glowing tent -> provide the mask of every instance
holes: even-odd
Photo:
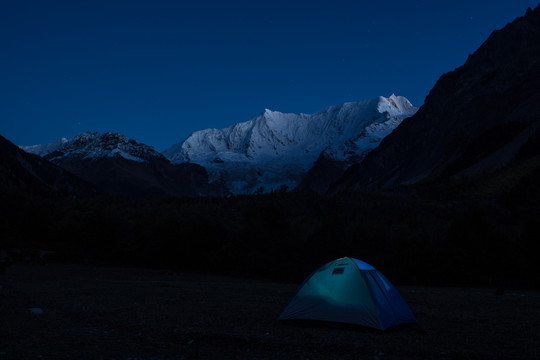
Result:
[[[377,270],[365,262],[352,258],[345,257],[329,262],[312,273],[300,286],[297,291],[279,317],[278,320],[313,320],[361,325],[383,330],[393,326],[409,323],[413,323],[417,321],[408,306],[394,286]]]

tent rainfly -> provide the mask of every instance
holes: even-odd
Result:
[[[312,320],[359,325],[384,330],[394,326],[410,323],[417,323],[416,319],[406,303],[397,290],[380,272],[370,265],[358,259],[345,257],[330,262],[324,265],[311,274],[300,286],[277,320]]]

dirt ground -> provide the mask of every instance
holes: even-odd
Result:
[[[12,266],[0,279],[0,359],[153,359],[373,359],[540,359],[540,292],[508,290],[502,295],[496,295],[494,289],[477,289],[422,287],[402,287],[398,288],[419,320],[419,324],[385,332],[315,326],[301,327],[282,324],[275,320],[296,289],[296,284],[283,284],[243,279],[142,269],[126,269],[54,264],[41,265],[20,263]]]

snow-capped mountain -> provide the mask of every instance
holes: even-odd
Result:
[[[160,196],[200,196],[219,195],[223,192],[218,186],[210,185],[208,181],[208,175],[204,168],[196,164],[182,164],[174,165],[152,147],[135,141],[117,133],[107,133],[87,132],[69,140],[61,139],[50,144],[29,146],[20,146],[23,150],[39,155],[70,172],[93,184],[101,191],[133,197]]]
[[[49,144],[26,146],[20,146],[23,150],[46,158],[54,162],[66,157],[85,159],[98,159],[108,157],[121,157],[128,160],[140,162],[146,162],[153,159],[163,158],[162,154],[154,150],[153,147],[140,143],[128,138],[121,134],[108,132],[103,134],[96,132],[87,132],[70,139],[62,138]]]
[[[173,163],[191,162],[204,166],[208,171],[212,180],[224,183],[232,193],[252,193],[256,191],[269,191],[285,186],[294,188],[323,151],[327,157],[346,162],[358,162],[404,119],[414,114],[417,110],[405,97],[392,95],[359,102],[352,102],[330,107],[314,114],[297,114],[266,110],[261,114],[250,121],[239,123],[224,129],[208,129],[195,132],[186,139],[164,151],[164,155]]]
[[[43,157],[61,148],[70,141],[66,138],[62,138],[48,144],[44,144],[25,146],[18,146],[22,149],[27,152]]]

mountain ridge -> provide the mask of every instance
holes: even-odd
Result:
[[[23,192],[45,194],[57,192],[74,195],[88,195],[96,193],[96,189],[92,185],[81,178],[46,160],[39,156],[25,152],[5,138],[0,135],[0,180],[2,191]]]
[[[352,166],[334,186],[332,190],[390,188],[403,185],[431,182],[498,169],[511,163],[519,150],[536,131],[540,125],[540,32],[540,5],[534,10],[528,9],[525,16],[517,18],[502,29],[493,32],[477,51],[470,55],[465,64],[441,76],[426,98],[424,104],[415,115],[407,119],[359,164]]]
[[[163,154],[174,163],[188,161],[198,162],[211,161],[216,153],[234,151],[247,158],[259,157],[263,159],[267,157],[272,157],[285,155],[287,151],[297,152],[292,146],[303,147],[304,152],[310,152],[312,147],[316,149],[316,158],[324,147],[317,143],[319,137],[324,137],[323,142],[332,137],[340,136],[347,141],[350,137],[346,132],[357,134],[361,130],[365,129],[366,123],[381,122],[382,118],[366,120],[358,119],[363,122],[347,121],[352,117],[358,116],[360,112],[372,114],[376,109],[380,114],[388,113],[389,117],[400,117],[413,114],[416,110],[405,97],[392,95],[388,98],[383,97],[357,102],[347,102],[340,105],[331,106],[312,114],[283,113],[266,109],[259,115],[247,121],[238,123],[222,129],[205,129],[194,132],[184,140],[166,149]],[[268,146],[260,151],[262,145]],[[269,144],[262,144],[261,140]],[[257,144],[253,142],[259,140]]]
[[[119,133],[107,132],[103,134],[88,131],[70,139],[62,138],[51,143],[42,145],[20,146],[24,151],[44,157],[52,161],[57,161],[66,156],[75,157],[83,159],[96,159],[104,157],[111,157],[120,156],[128,160],[143,162],[155,159],[162,159],[163,155],[150,146],[128,138],[124,135]]]
[[[380,96],[376,98],[359,102],[351,102],[329,107],[313,114],[304,114],[284,113],[266,109],[258,116],[248,121],[235,124],[224,129],[206,129],[194,132],[184,140],[167,149],[162,153],[173,163],[191,162],[199,164],[207,169],[213,181],[225,183],[233,193],[251,193],[258,191],[268,192],[285,186],[290,189],[294,189],[324,151],[327,158],[335,159],[346,163],[359,161],[368,152],[372,149],[405,118],[415,113],[417,109],[404,97],[393,94],[387,98]]]
[[[223,129],[206,129],[194,132],[183,141],[170,147],[161,154],[149,146],[128,138],[121,134],[108,132],[103,134],[88,132],[69,139],[62,138],[49,144],[20,147],[25,150],[41,156],[109,190],[125,191],[104,178],[106,172],[115,173],[112,163],[124,168],[136,168],[130,161],[146,164],[160,164],[159,168],[174,167],[202,166],[209,174],[208,183],[221,184],[234,194],[246,194],[296,188],[320,157],[338,162],[340,168],[345,169],[351,164],[359,161],[408,116],[418,111],[406,98],[392,94],[388,98],[380,96],[376,98],[357,102],[347,102],[340,105],[331,106],[313,114],[284,113],[267,109],[253,119],[235,124]],[[147,172],[149,167],[142,166],[140,171]],[[96,170],[97,165],[104,167],[100,170]],[[125,177],[118,172],[115,176]]]
[[[28,146],[22,146],[21,149],[25,149],[42,155],[42,157],[88,181],[104,192],[137,198],[152,196],[173,196],[177,197],[216,196],[225,193],[218,185],[209,184],[208,175],[204,168],[195,164],[172,164],[160,153],[150,146],[140,143],[121,134],[108,132],[103,134],[95,132],[87,132],[67,140],[61,139],[51,144]]]

